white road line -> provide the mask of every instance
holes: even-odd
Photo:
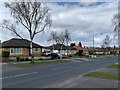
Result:
[[[60,69],[69,68],[73,66],[67,66],[65,67],[61,67],[52,69],[52,70],[56,70]]]
[[[19,74],[20,75],[11,76],[0,78],[1,79],[5,79],[17,77],[28,75],[35,74],[39,72],[31,72],[31,73]]]

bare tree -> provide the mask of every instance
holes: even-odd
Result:
[[[71,41],[71,39],[69,31],[66,29],[64,34],[66,35],[64,35],[67,46],[68,46],[69,41]],[[67,56],[68,54],[68,47],[67,49]]]
[[[103,41],[103,45],[101,45],[105,48],[109,47],[109,45],[111,41],[110,36],[108,35],[106,35],[105,39]]]
[[[53,41],[53,48],[54,48],[54,42],[57,44],[59,44],[61,48],[61,53],[63,49],[63,45],[64,45],[66,41],[67,47],[70,40],[71,42],[70,34],[68,30],[66,28],[65,32],[61,32],[59,35],[56,31],[52,31],[50,37],[51,38],[47,41]],[[67,50],[67,56],[68,54],[68,48]],[[62,52],[61,55],[62,57]],[[53,50],[54,50],[54,49],[53,49]]]
[[[109,35],[106,35],[105,40],[104,38],[102,47],[105,48],[105,52],[110,51],[110,43],[112,39],[111,40]]]
[[[59,45],[60,45],[60,51],[61,49],[60,55],[61,53],[61,58],[62,60],[62,54],[61,51],[62,53],[63,48],[63,45],[65,42],[66,37],[65,39],[65,33],[63,32],[62,31],[59,35],[56,31],[52,31],[51,34],[50,39],[47,41],[53,41],[53,48],[54,48],[54,42]],[[54,49],[53,49],[53,50],[54,50]]]
[[[120,14],[116,14],[114,15],[113,16],[112,22],[114,26],[114,31],[117,32],[115,31],[120,31]]]
[[[61,46],[61,50],[62,48],[63,43],[64,45],[65,40],[65,36],[63,32],[60,34],[59,35],[56,31],[52,31],[49,39],[48,40],[48,41],[52,41],[53,43],[53,47],[55,42],[55,44],[60,44]],[[53,48],[53,50],[54,50],[54,49]]]
[[[49,12],[50,10],[46,4],[40,1],[41,2],[35,2],[37,1],[31,2],[26,2],[23,0],[23,2],[13,2],[5,3],[5,7],[10,9],[12,17],[13,17],[16,23],[14,24],[18,25],[21,24],[24,28],[25,26],[25,31],[26,29],[29,33],[30,39],[30,53],[32,56],[32,43],[35,36],[39,33],[43,32],[46,28],[51,26],[51,21]],[[8,20],[4,20],[4,25],[2,25],[2,27],[8,30],[9,30],[18,36],[18,37],[23,38],[18,31],[15,26],[16,25],[10,24],[8,26]]]
[[[63,45],[65,42],[65,38],[66,40],[65,35],[62,31],[60,35],[59,36],[59,40],[58,38],[59,42],[59,43],[61,47],[61,53],[63,49]],[[62,52],[61,55],[62,57]]]
[[[118,44],[120,48],[120,14],[118,13],[119,14],[115,14],[113,17],[112,22],[114,26],[114,33],[115,31],[114,39],[117,35],[118,39]]]
[[[48,41],[52,41],[53,45],[53,51],[54,49],[54,42],[57,44],[59,42],[58,37],[58,35],[56,31],[52,31],[50,35],[50,39],[49,37]]]
[[[17,26],[12,23],[11,24],[9,20],[4,20],[2,24],[2,28],[6,29],[10,31],[17,36],[22,39],[23,39],[23,38],[18,31],[19,30],[15,27]]]

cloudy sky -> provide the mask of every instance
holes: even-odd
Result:
[[[57,31],[58,33],[62,32],[66,29],[70,32],[71,38],[71,42],[78,44],[78,42],[83,42],[81,43],[85,46],[92,46],[93,35],[95,35],[95,46],[101,46],[102,44],[103,39],[108,35],[112,38],[114,34],[113,29],[113,25],[111,21],[111,19],[114,17],[112,16],[118,12],[118,3],[116,2],[49,2],[47,4],[51,10],[52,27],[51,26],[50,30],[45,30],[44,34],[39,34],[34,38],[34,42],[41,44],[39,45],[43,45],[47,46],[52,44],[52,42],[47,42],[47,41],[50,36],[50,32],[53,31]],[[13,23],[14,21],[10,15],[10,11],[4,7],[4,3],[2,1],[0,4],[0,21],[1,23],[3,19],[11,19]],[[16,37],[11,33],[7,31],[0,31],[0,39],[3,41],[7,40],[11,38]],[[110,44],[111,46],[116,45],[117,47],[117,39],[113,39]],[[21,30],[21,34],[23,34],[26,39],[30,37],[26,34],[28,33],[22,30],[24,30],[24,29]],[[104,34],[99,34],[102,33]]]

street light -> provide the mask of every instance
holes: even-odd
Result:
[[[100,33],[98,34],[94,34],[93,37],[93,54],[94,52],[94,43],[95,43],[94,39],[96,35],[102,35],[104,33]]]

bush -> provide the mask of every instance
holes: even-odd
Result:
[[[93,52],[91,51],[89,51],[89,55],[93,55]]]
[[[27,58],[28,59],[24,58],[16,57],[16,60],[19,61],[24,61],[29,59]]]
[[[79,56],[83,56],[83,50],[78,50],[80,51],[75,54],[75,55]]]
[[[27,61],[29,61],[29,59],[27,58],[24,59]]]
[[[20,61],[25,61],[25,59],[24,58],[20,58]]]
[[[20,61],[20,57],[16,57],[16,60],[19,61]]]
[[[2,57],[9,57],[10,54],[9,51],[2,51]]]

